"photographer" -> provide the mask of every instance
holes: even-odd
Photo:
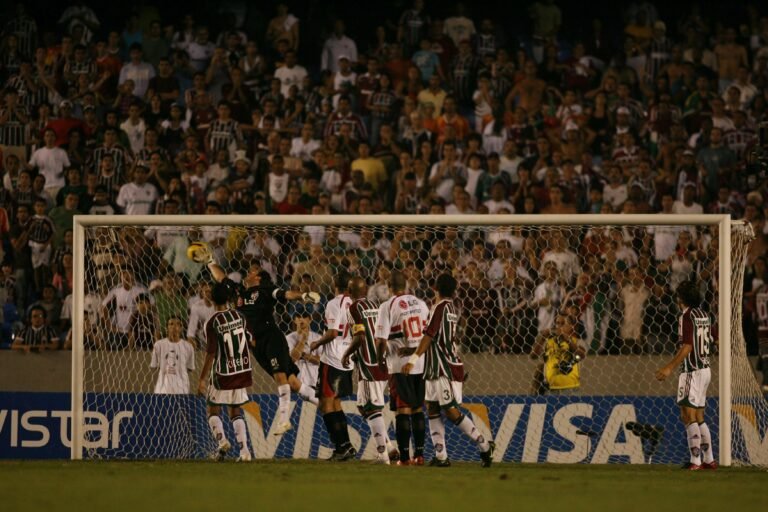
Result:
[[[583,341],[578,339],[575,334],[575,323],[572,317],[560,313],[555,320],[554,329],[541,334],[538,338],[531,353],[532,358],[536,359],[543,354],[544,362],[538,366],[534,375],[533,388],[534,394],[571,394],[580,387],[580,362],[586,355],[586,347]]]

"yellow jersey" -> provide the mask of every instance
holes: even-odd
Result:
[[[545,378],[551,390],[573,389],[580,387],[580,363],[575,363],[569,374],[563,374],[558,367],[563,358],[571,351],[570,344],[566,341],[557,341],[553,338],[546,339],[545,352],[545,359],[544,372]]]

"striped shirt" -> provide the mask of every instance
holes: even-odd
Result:
[[[27,141],[27,126],[23,121],[27,116],[26,110],[24,106],[17,106],[14,110],[9,112],[7,108],[0,109],[0,119],[8,115],[7,120],[0,125],[0,144],[8,146],[25,146]]]
[[[727,131],[723,136],[723,140],[726,146],[732,151],[733,151],[738,161],[742,161],[746,155],[747,149],[752,147],[757,141],[757,136],[754,130],[744,128]]]
[[[380,91],[372,94],[369,101],[369,106],[382,107],[388,107],[389,111],[378,111],[376,110],[372,111],[372,117],[384,120],[391,120],[395,112],[394,107],[397,101],[397,97],[390,91]]]
[[[463,381],[463,364],[458,352],[458,345],[456,341],[456,336],[459,317],[457,310],[452,301],[448,299],[444,299],[437,304],[433,306],[425,333],[431,337],[432,341],[426,352],[424,380],[436,380],[444,376],[453,381]]]
[[[90,166],[94,171],[99,172],[101,166],[101,162],[104,156],[108,154],[112,156],[116,173],[121,176],[124,175],[126,165],[130,163],[130,158],[125,148],[118,144],[116,144],[111,147],[109,147],[102,145],[94,149]]]
[[[106,175],[100,172],[98,175],[98,184],[104,186],[107,190],[108,197],[110,202],[114,202],[119,192],[120,188],[125,182],[122,171],[121,173],[116,170],[110,175]]]
[[[224,121],[218,119],[211,121],[208,133],[210,140],[210,148],[213,156],[221,149],[229,149],[230,145],[234,143],[238,146],[242,146],[244,143],[243,135],[238,122],[233,120]]]
[[[16,340],[21,339],[24,346],[37,347],[44,345],[49,346],[54,343],[57,349],[58,348],[59,342],[59,337],[51,326],[43,326],[39,328],[36,328],[32,326],[24,326],[16,335]]]
[[[380,365],[376,341],[375,329],[379,308],[377,304],[366,298],[355,300],[350,306],[348,312],[348,325],[352,325],[353,338],[362,335],[363,340],[356,350],[354,356],[361,380],[371,381],[375,380],[379,381],[388,379],[386,364],[383,360]]]
[[[457,55],[454,59],[452,65],[452,84],[453,93],[458,100],[466,102],[471,100],[476,85],[476,81],[475,77],[479,62],[477,58],[471,54],[466,55]]]
[[[679,341],[681,345],[688,345],[692,346],[692,350],[683,362],[681,366],[681,372],[689,372],[702,369],[709,368],[709,357],[712,341],[713,343],[713,328],[711,320],[708,314],[699,308],[689,308],[685,309],[679,319]]]
[[[54,226],[51,220],[46,216],[42,216],[34,215],[30,220],[28,226],[28,236],[30,241],[40,243],[47,243],[52,239],[54,232]]]
[[[20,16],[12,19],[6,24],[3,31],[3,35],[16,34],[18,41],[18,48],[21,53],[25,55],[32,55],[35,49],[37,42],[37,33],[38,31],[36,21],[32,18],[28,16]]]
[[[221,390],[247,388],[252,384],[250,356],[248,346],[251,336],[244,316],[232,308],[214,313],[205,325],[206,340],[207,344],[206,353],[215,356],[211,377],[214,388]]]
[[[367,140],[368,136],[366,127],[359,116],[351,112],[345,115],[339,112],[334,112],[329,118],[325,130],[325,137],[332,135],[337,135],[340,133],[342,125],[350,125],[351,129],[350,133],[352,139],[359,141],[363,140]]]

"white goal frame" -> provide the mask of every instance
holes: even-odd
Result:
[[[406,225],[429,226],[557,225],[564,226],[601,225],[683,225],[718,226],[719,234],[718,326],[719,348],[719,458],[721,466],[730,466],[732,462],[731,399],[731,236],[732,219],[727,215],[705,214],[698,215],[654,214],[587,214],[583,215],[319,215],[268,215],[144,215],[136,216],[120,215],[92,216],[76,215],[73,220],[74,250],[72,328],[71,439],[71,460],[82,460],[85,427],[83,406],[84,390],[84,340],[83,335],[85,283],[85,228],[93,226],[157,226],[164,225],[187,226],[305,226],[309,225],[322,226],[346,225],[401,226]]]

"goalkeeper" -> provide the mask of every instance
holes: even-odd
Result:
[[[254,356],[259,364],[274,380],[277,386],[279,402],[277,426],[273,434],[281,435],[292,429],[289,417],[291,389],[305,400],[317,405],[314,389],[304,384],[298,379],[299,369],[291,358],[286,339],[274,320],[274,307],[277,301],[288,300],[300,300],[317,304],[320,300],[320,295],[315,292],[302,293],[297,291],[281,289],[272,283],[269,273],[262,270],[258,263],[251,264],[241,284],[236,283],[228,278],[222,267],[214,261],[212,253],[206,243],[196,242],[189,247],[188,256],[195,261],[206,264],[215,280],[229,285],[237,296],[237,310],[246,317],[248,325],[251,329],[254,342],[252,349]]]
[[[580,387],[580,362],[586,355],[586,350],[583,342],[576,337],[575,332],[574,318],[568,315],[561,314],[556,317],[554,331],[540,335],[530,355],[534,358],[544,354],[544,363],[536,371],[534,378],[534,394],[571,394]]]

